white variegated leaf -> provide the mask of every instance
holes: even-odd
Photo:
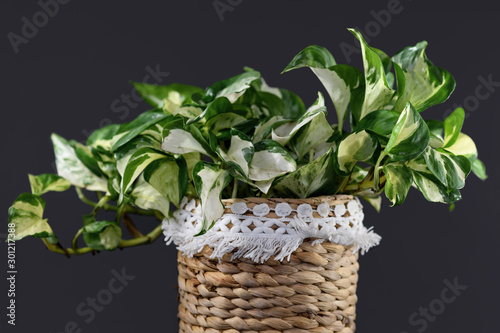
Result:
[[[213,223],[223,215],[224,211],[224,206],[221,200],[222,192],[231,180],[232,178],[228,170],[220,169],[218,165],[201,161],[198,162],[193,171],[194,181],[195,187],[201,202],[203,220],[199,235],[203,234],[210,228]]]
[[[211,156],[208,147],[208,143],[202,141],[200,142],[199,138],[195,138],[191,132],[181,129],[173,129],[168,131],[161,146],[163,150],[169,153],[176,154],[184,154],[196,152],[209,156]]]
[[[169,200],[162,195],[153,187],[148,183],[147,183],[144,178],[142,174],[138,179],[137,182],[129,196],[132,203],[138,207],[147,210],[156,210],[160,212],[165,216],[169,215],[170,204]]]
[[[224,161],[229,165],[233,167],[245,177],[248,177],[249,170],[249,166],[253,157],[254,153],[254,145],[248,137],[242,133],[233,129],[231,132],[231,139],[230,146],[227,152],[219,148],[219,153]]]
[[[266,181],[282,175],[286,173],[295,171],[296,167],[296,162],[287,150],[284,149],[281,145],[274,141],[270,140],[264,140],[255,144],[255,152],[249,168],[249,179],[256,181]]]
[[[45,201],[40,197],[36,195],[28,193],[23,193],[17,198],[9,209],[9,223],[14,224],[14,236],[13,240],[16,241],[28,236],[38,237],[42,238],[53,237],[54,234],[46,219],[43,219],[43,213],[45,206]]]
[[[356,162],[369,160],[373,155],[376,148],[376,142],[365,130],[351,134],[340,142],[337,152],[337,157],[338,169],[345,174],[350,173],[352,167]]]
[[[65,139],[56,134],[52,134],[51,139],[54,147],[54,151],[56,159],[56,164],[58,175],[70,181],[73,185],[93,191],[100,191],[107,192],[107,180],[96,175],[84,165],[82,161],[78,158],[74,149]]]

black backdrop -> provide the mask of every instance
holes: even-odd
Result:
[[[310,44],[319,44],[331,50],[338,62],[360,66],[359,54],[344,52],[354,45],[353,36],[344,28],[357,26],[371,39],[370,44],[392,55],[403,47],[426,39],[429,43],[427,54],[434,63],[449,70],[457,80],[457,88],[450,100],[427,111],[423,115],[439,119],[456,104],[465,105],[468,118],[463,130],[475,139],[491,177],[485,183],[470,175],[462,200],[450,214],[446,205],[428,203],[413,189],[403,206],[391,208],[386,200],[380,215],[365,204],[366,223],[383,236],[382,244],[359,259],[361,264],[357,323],[359,332],[499,332],[500,326],[498,319],[500,290],[498,280],[500,226],[496,214],[498,177],[494,165],[498,163],[500,82],[498,12],[493,2],[478,0],[470,2],[417,0],[351,1],[258,1],[254,0],[180,1],[60,1],[58,12],[49,17],[39,13],[42,6],[35,1],[3,0],[0,5],[0,51],[2,120],[1,141],[2,195],[1,210],[6,218],[8,207],[19,193],[29,191],[27,175],[52,172],[53,154],[49,136],[53,131],[67,138],[82,140],[94,129],[111,122],[129,121],[148,108],[145,103],[126,102],[127,95],[132,95],[129,80],[141,81],[151,71],[159,70],[155,81],[166,84],[178,81],[204,87],[215,81],[239,73],[244,65],[260,70],[270,85],[285,87],[300,94],[308,105],[322,87],[310,71],[302,70],[280,75],[281,71],[298,51]],[[0,332],[108,332],[173,332],[177,331],[176,306],[176,250],[159,240],[150,246],[68,259],[45,250],[39,239],[27,239],[17,244],[16,326],[7,325],[7,249],[3,241],[0,245]],[[46,214],[61,239],[68,241],[79,227],[81,214],[87,213],[72,191],[64,194],[47,194]],[[103,296],[114,275],[113,271],[135,277],[98,312],[80,317],[75,310],[90,297]],[[446,281],[467,286],[449,305],[439,301],[447,287]],[[418,324],[409,322],[410,315],[430,306],[435,313],[413,315]],[[25,28],[23,40],[23,26],[34,19],[40,27],[36,30]],[[140,223],[142,228],[153,228],[154,222],[145,220]],[[494,83],[484,88],[484,80]]]

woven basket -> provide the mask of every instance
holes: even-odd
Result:
[[[353,245],[347,246],[325,242],[313,244],[314,238],[306,238],[300,246],[284,260],[278,261],[272,257],[261,264],[246,258],[232,259],[232,253],[226,253],[220,258],[213,258],[213,249],[206,244],[201,251],[190,258],[180,251],[178,255],[180,332],[222,332],[226,333],[247,332],[264,332],[268,333],[283,332],[293,333],[304,332],[330,333],[335,332],[350,333],[355,331],[355,320],[356,289],[359,267]],[[224,200],[226,214],[230,214],[231,204],[244,201],[248,208],[264,203],[273,208],[280,202],[287,202],[293,210],[289,217],[293,217],[298,206],[305,203],[316,209],[319,204],[326,202],[331,206],[346,205],[354,198],[350,196],[332,196],[306,199],[263,199],[259,198]],[[266,217],[276,217],[275,213],[270,211]],[[328,216],[336,216],[333,209]],[[245,215],[253,215],[250,209]]]

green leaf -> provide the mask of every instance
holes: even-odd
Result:
[[[353,114],[358,121],[364,118],[370,112],[382,109],[390,102],[395,93],[395,91],[389,87],[386,76],[383,62],[378,53],[369,47],[360,32],[354,29],[348,29],[360,41],[363,57],[363,61],[365,77],[365,88],[364,101],[358,114]]]
[[[341,174],[346,176],[350,174],[351,170],[356,162],[369,160],[373,155],[377,146],[376,141],[372,138],[370,134],[363,130],[359,132],[350,134],[340,142],[336,153],[337,167]]]
[[[256,181],[266,181],[282,175],[296,170],[296,162],[288,151],[276,141],[266,139],[259,142],[254,145],[255,150],[254,155],[249,167],[249,179]]]
[[[463,108],[458,108],[448,116],[444,121],[444,148],[452,146],[457,140],[461,132],[465,116],[465,112]]]
[[[384,137],[389,138],[400,116],[400,113],[394,111],[384,110],[379,110],[370,113],[363,118],[356,126],[356,131],[366,130],[368,132]]]
[[[51,174],[42,174],[37,176],[30,174],[28,175],[32,194],[37,195],[41,195],[47,192],[52,191],[61,192],[66,190],[71,187],[71,183],[67,180],[59,175]]]
[[[453,91],[455,87],[455,79],[445,70],[433,65],[425,55],[425,50],[427,46],[427,42],[423,41],[413,46],[405,48],[392,57],[393,62],[399,65],[404,73],[405,81],[405,93],[402,101],[397,103],[402,106],[410,101],[417,111],[420,112],[432,106],[446,101]]]
[[[423,156],[430,172],[448,189],[462,189],[465,185],[465,180],[471,170],[471,165],[469,160],[463,156],[458,156],[428,147],[424,153]]]
[[[486,180],[488,177],[486,173],[486,169],[484,164],[479,159],[475,159],[473,163],[472,164],[472,170],[475,175],[482,180]]]
[[[75,150],[68,141],[53,132],[51,139],[54,147],[54,151],[56,159],[56,164],[58,175],[66,179],[74,185],[92,191],[100,191],[107,192],[107,180],[94,174],[77,156]]]
[[[231,139],[230,146],[227,152],[225,152],[219,148],[219,154],[226,164],[232,167],[237,171],[244,177],[248,177],[250,164],[253,158],[255,150],[252,142],[246,135],[241,132],[231,128]]]
[[[153,187],[149,183],[145,181],[143,173],[141,174],[138,179],[132,191],[129,195],[130,201],[136,206],[143,209],[148,210],[155,210],[163,214],[164,217],[169,216],[170,207],[170,203],[168,199],[161,194]]]
[[[118,223],[109,221],[95,221],[94,216],[92,215],[87,215],[82,218],[84,219],[83,236],[85,243],[90,247],[95,250],[113,250],[117,248],[121,240],[122,236],[122,231]]]
[[[88,137],[87,142],[87,146],[101,147],[107,150],[111,150],[111,145],[110,143],[112,138],[117,134],[120,129],[120,124],[111,124],[96,130]]]
[[[342,131],[342,126],[346,117],[351,96],[351,91],[359,87],[363,78],[362,73],[356,68],[346,65],[337,65],[333,57],[328,50],[319,46],[309,46],[296,55],[292,62],[287,66],[283,72],[289,71],[293,69],[304,67],[309,67],[321,82],[327,91],[335,107],[337,114],[339,126],[339,131]]]
[[[386,176],[385,193],[388,199],[392,202],[393,206],[397,206],[404,202],[407,195],[412,184],[413,177],[411,172],[404,164],[400,163],[391,163],[383,166],[383,170]]]
[[[137,178],[143,172],[146,167],[156,160],[161,159],[166,157],[165,153],[157,150],[146,147],[139,149],[133,153],[128,162],[123,175],[120,186],[121,190],[119,202],[121,203],[123,195],[127,192],[128,189]]]
[[[145,148],[160,149],[160,144],[154,140],[148,137],[142,136],[137,136],[126,144],[120,147],[115,153],[116,164],[116,168],[119,174],[123,177],[126,167],[130,158],[135,152],[141,148]]]
[[[119,134],[115,135],[112,141],[112,146],[111,150],[114,152],[120,147],[127,143],[149,127],[154,124],[159,122],[168,117],[174,117],[161,112],[152,111],[148,111],[140,115],[135,119],[131,122],[122,126],[120,130]]]
[[[388,143],[384,151],[387,154],[395,161],[403,161],[413,159],[417,157],[427,148],[429,141],[429,129],[419,113],[416,112],[412,105],[409,102],[401,114],[392,132]]]
[[[334,166],[333,149],[330,149],[328,153],[316,160],[303,166],[296,170],[276,180],[273,188],[281,197],[288,198],[305,198],[322,195],[331,194],[333,189],[337,185],[338,176],[336,175]]]
[[[222,192],[232,179],[232,178],[228,170],[220,169],[218,164],[214,164],[202,161],[200,161],[195,166],[193,170],[193,175],[195,187],[201,202],[202,215],[203,217],[201,229],[199,231],[198,235],[202,235],[209,229],[210,229],[214,222],[222,216],[224,212],[224,206],[221,201],[222,197]]]
[[[170,113],[174,113],[181,105],[191,103],[193,102],[191,96],[196,93],[202,93],[203,89],[194,86],[175,83],[168,85],[155,85],[143,83],[133,82],[132,83],[137,91],[148,104],[156,108],[163,109]]]
[[[175,157],[167,156],[155,161],[145,168],[144,173],[144,179],[154,188],[177,207],[179,207],[180,202],[186,193],[188,182],[188,168],[186,162],[182,156],[176,159]]]
[[[16,241],[28,236],[43,238],[55,237],[55,236],[49,224],[47,223],[47,219],[43,219],[43,213],[45,206],[45,201],[37,195],[27,193],[23,193],[17,197],[13,204],[9,209],[8,214],[9,229],[14,228],[14,236],[13,240]]]

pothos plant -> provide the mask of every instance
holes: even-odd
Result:
[[[50,250],[67,255],[134,246],[151,242],[161,234],[160,224],[145,236],[132,223],[131,214],[152,215],[161,220],[171,215],[170,206],[179,208],[182,197],[199,197],[202,206],[203,224],[199,234],[204,234],[225,211],[221,198],[264,197],[304,198],[322,195],[351,194],[364,198],[379,211],[382,191],[394,205],[401,205],[413,185],[430,201],[452,204],[461,198],[460,193],[471,170],[481,179],[486,179],[485,168],[478,158],[477,149],[472,139],[461,131],[465,112],[460,107],[442,121],[421,118],[421,112],[446,100],[455,89],[455,81],[447,71],[432,64],[425,55],[426,41],[403,49],[392,57],[377,49],[369,46],[358,31],[350,29],[361,44],[364,72],[354,67],[337,63],[329,51],[319,46],[309,46],[296,55],[283,72],[308,66],[322,83],[334,106],[338,121],[335,125],[328,122],[324,96],[320,92],[315,102],[307,108],[296,94],[288,90],[268,86],[259,72],[247,67],[244,73],[215,83],[206,89],[178,83],[162,86],[133,83],[138,92],[153,108],[129,123],[109,125],[94,132],[84,144],[52,134],[58,174],[29,175],[32,193],[23,193],[15,201],[9,211],[9,228],[14,229],[16,241],[27,236],[40,237]],[[43,214],[45,202],[41,196],[48,191],[65,191],[74,186],[80,199],[91,206],[91,214],[83,216],[83,221],[69,247],[62,246]],[[98,219],[100,210],[116,211],[116,218],[111,221]],[[122,225],[129,230],[132,238],[122,239]],[[80,248],[77,241],[81,235],[86,245]],[[95,197],[90,200],[88,192],[93,192]]]

